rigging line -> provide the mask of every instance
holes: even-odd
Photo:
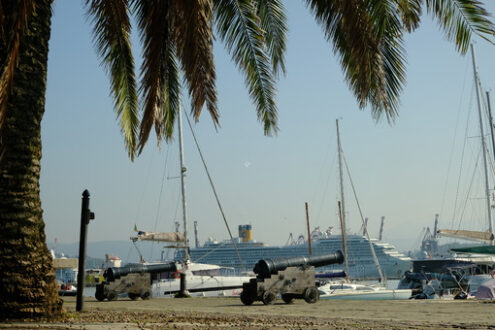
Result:
[[[132,241],[138,253],[140,258],[140,262],[144,260],[143,256],[137,245],[135,241]]]
[[[324,200],[326,200],[326,197],[329,185],[329,182],[337,162],[337,159],[334,159],[333,163],[332,161],[332,166],[330,169],[330,171],[328,171],[324,189],[319,205],[319,206],[316,218],[319,219],[320,219],[321,214],[324,203]]]
[[[331,172],[329,173],[326,165],[328,161],[330,153],[330,146],[333,140],[330,135],[328,138],[328,146],[325,148],[326,152],[321,162],[321,165],[318,174],[317,178],[317,182],[315,183],[314,188],[313,195],[311,200],[316,200],[318,186],[324,181],[323,178],[324,174],[326,174],[325,186],[324,187],[324,192],[319,205],[319,209],[316,215],[316,219],[318,223],[321,213],[322,206],[324,201],[326,192],[328,188],[329,177]]]
[[[470,107],[470,108],[467,115],[466,122],[465,132],[464,137],[464,141],[461,154],[461,163],[459,169],[457,184],[455,197],[452,217],[451,224],[452,227],[455,227],[455,222],[457,207],[458,200],[459,198],[459,194],[461,179],[461,174],[463,170],[464,162],[464,157],[466,149],[467,143],[467,139],[469,127],[469,122],[472,111],[472,107]],[[474,86],[472,86],[471,94],[469,103],[471,106],[472,102],[474,91]]]
[[[447,173],[445,180],[444,188],[441,205],[440,210],[440,214],[443,214],[443,210],[444,208],[447,191],[447,187],[451,169],[455,145],[455,143],[457,136],[458,129],[460,121],[460,117],[462,106],[462,98],[463,100],[466,84],[466,79],[468,71],[469,65],[469,61],[466,61],[462,90],[460,96],[458,109],[456,117],[456,122],[454,132],[454,136],[450,153],[448,166]]]
[[[176,206],[173,218],[173,224],[175,227],[175,223],[176,221],[179,207],[181,198],[181,193],[177,193],[177,199]],[[179,164],[179,174],[181,169]]]
[[[170,148],[167,148],[166,152],[164,165],[162,179],[160,192],[159,196],[157,209],[154,227],[153,231],[155,231],[156,233],[157,227],[157,226],[160,210],[161,203],[163,190],[165,179],[165,175],[168,161],[168,157]],[[154,246],[156,241],[152,241],[150,255],[150,259],[152,259]]]
[[[484,120],[485,128],[489,133],[485,134],[491,137],[493,131],[491,127],[492,125],[487,98],[483,97],[482,96],[481,100],[483,106],[482,107],[484,110],[486,118],[485,122]],[[492,168],[492,172],[495,173],[494,157],[489,155],[492,153],[491,149],[487,144],[486,149],[486,154],[490,156],[489,157],[487,157],[489,163]],[[480,87],[481,93],[483,96],[483,89],[480,82]],[[495,150],[492,151],[495,153]]]
[[[494,174],[495,176],[495,163],[493,157],[488,157],[489,165],[491,169],[493,175]],[[486,151],[489,155],[490,153],[489,148],[487,145],[486,150]]]
[[[177,199],[175,211],[173,220],[175,224],[177,217],[178,210],[180,203],[180,199],[181,195],[179,194],[177,194]]]
[[[224,222],[227,228],[230,237],[244,272],[246,271],[246,269],[243,262],[232,234],[222,207],[214,185],[207,166],[195,134],[193,129],[188,115],[186,115],[187,122],[193,137],[194,141],[199,153],[201,159],[209,180],[212,189],[215,197]]]
[[[127,254],[127,258],[125,260],[129,261],[132,249],[132,246],[129,246],[128,253]]]
[[[414,243],[413,247],[416,248],[414,247],[420,246],[420,241],[424,240],[423,239],[423,237],[426,231],[426,227],[422,227],[421,231],[419,235],[414,242]]]
[[[226,243],[223,243],[219,244],[219,246],[211,250],[195,260],[193,261],[196,262],[197,262],[201,260],[212,253],[225,246]]]
[[[152,153],[148,167],[148,169],[146,177],[145,182],[141,196],[138,206],[137,212],[134,220],[135,224],[137,222],[140,214],[140,210],[143,203],[144,197],[148,183],[150,176],[151,170],[151,166],[154,160],[155,153]]]
[[[471,191],[476,173],[477,171],[478,165],[480,161],[481,149],[479,153],[478,152],[477,160],[475,164],[468,189],[466,193],[466,198],[463,205],[459,219],[457,228],[459,231],[461,224],[462,220],[464,216],[469,198],[469,195]]]
[[[344,154],[343,156],[344,162],[351,186],[360,215],[365,231],[366,237],[369,243],[371,252],[376,265],[376,267],[380,277],[381,283],[385,283],[386,279],[383,274],[377,257],[370,237],[368,231],[362,212],[357,196],[357,195],[353,182],[348,165]]]

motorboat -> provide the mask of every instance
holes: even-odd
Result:
[[[335,282],[330,282],[318,288],[320,293],[320,299],[331,300],[406,300],[410,298],[413,290],[407,289],[388,289],[378,286],[354,283],[347,283],[343,282],[339,283]]]
[[[77,294],[77,288],[71,283],[60,283],[58,286],[58,292],[59,296],[76,296]]]
[[[153,281],[151,288],[153,298],[160,298],[173,297],[180,292],[180,274],[184,273],[186,277],[186,288],[190,295],[196,297],[211,297],[234,296],[239,296],[242,291],[242,284],[251,280],[252,276],[228,276],[229,269],[215,265],[195,263],[190,262],[184,266],[179,264],[177,272],[165,272],[158,274],[158,278]]]

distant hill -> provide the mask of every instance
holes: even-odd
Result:
[[[87,260],[87,268],[93,268],[88,264],[91,258],[100,263],[96,266],[101,266],[105,258],[105,254],[118,257],[122,259],[123,263],[134,262],[140,262],[139,254],[136,248],[130,240],[126,241],[111,241],[89,242],[88,241],[86,250]],[[148,242],[137,242],[137,246],[146,261],[159,260],[161,256],[163,244]],[[78,257],[79,253],[79,242],[72,243],[58,243],[55,248],[54,243],[48,243],[48,248],[53,249],[58,253],[64,253],[65,256],[70,257]],[[174,249],[166,249],[170,258],[173,256]]]

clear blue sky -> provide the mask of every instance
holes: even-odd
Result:
[[[373,121],[369,109],[361,111],[343,79],[343,74],[329,44],[324,39],[323,33],[301,1],[287,1],[289,33],[287,55],[287,74],[278,81],[279,135],[265,138],[241,75],[220,43],[214,43],[221,130],[215,131],[208,114],[204,112],[195,128],[230,224],[236,234],[238,224],[252,224],[254,239],[272,244],[284,244],[290,234],[306,233],[304,203],[309,201],[311,226],[338,226],[337,207],[338,192],[335,119],[340,117],[343,146],[364,214],[369,218],[369,232],[377,237],[380,216],[386,217],[384,238],[404,251],[416,247],[422,227],[432,226],[435,213],[440,213],[441,224],[451,225],[458,163],[456,157],[462,150],[462,142],[453,146],[454,135],[464,135],[464,118],[474,111],[471,57],[459,55],[428,16],[424,16],[421,28],[406,38],[407,63],[407,83],[401,98],[400,115],[395,125]],[[178,179],[166,179],[160,196],[166,160],[165,176],[178,176],[178,146],[177,142],[157,148],[155,139],[151,139],[140,157],[132,163],[128,158],[109,94],[109,82],[92,46],[90,27],[80,1],[55,1],[49,57],[46,110],[42,125],[43,154],[41,180],[41,194],[48,243],[57,240],[66,243],[78,241],[81,195],[84,188],[91,192],[91,207],[97,217],[89,226],[88,241],[127,240],[135,224],[142,230],[172,231],[174,219],[181,220]],[[198,220],[201,242],[210,237],[225,240],[228,236],[188,129],[186,127],[187,200],[192,234],[192,221]],[[492,90],[495,85],[495,47],[475,37],[478,64],[484,89]],[[348,227],[351,232],[357,232],[361,224],[350,188],[347,183]],[[485,1],[491,14],[495,12],[495,2]],[[481,228],[486,225],[479,216],[475,225]],[[139,59],[140,49],[135,47],[135,56]],[[473,155],[479,149],[472,144]]]

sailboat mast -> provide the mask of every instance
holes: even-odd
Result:
[[[341,196],[341,200],[342,222],[342,229],[344,236],[346,233],[346,217],[344,195],[343,174],[342,152],[342,149],[340,137],[339,122],[337,118],[336,122],[337,132],[338,157],[339,165],[340,190]]]
[[[184,236],[185,260],[189,260],[189,253],[187,233],[187,214],[186,201],[185,182],[185,178],[187,169],[184,163],[183,137],[182,128],[182,119],[181,110],[179,107],[178,116],[178,121],[179,143],[180,155],[181,177],[181,186],[182,198],[183,216]]]
[[[490,98],[490,94],[487,90],[486,94],[487,106],[489,118],[488,117],[489,123],[491,136],[492,146],[492,150],[494,154],[494,158],[495,156],[495,135],[494,130],[493,119],[491,109]]]
[[[345,267],[346,273],[346,281],[349,282],[349,271],[347,250],[346,243],[346,226],[345,209],[344,196],[343,173],[342,154],[342,150],[340,137],[339,122],[337,118],[336,122],[337,132],[338,158],[339,160],[339,173],[340,183],[341,201],[338,202],[339,210],[339,214],[341,226],[342,236],[342,241],[344,256]]]
[[[490,233],[493,233],[493,229],[491,209],[490,196],[488,177],[487,161],[486,152],[486,143],[483,128],[482,114],[481,105],[481,98],[480,83],[478,75],[476,62],[475,55],[474,46],[471,44],[472,59],[476,92],[477,97],[476,97],[478,109],[479,119],[479,124],[481,137],[482,147],[483,160],[485,180],[485,188],[487,208],[488,215],[489,229]],[[493,239],[490,244],[493,245]]]
[[[339,217],[341,226],[342,234],[342,244],[344,256],[345,266],[346,282],[349,283],[349,269],[347,257],[347,252],[345,236],[344,231],[343,221],[341,205],[341,201],[338,201]]]

